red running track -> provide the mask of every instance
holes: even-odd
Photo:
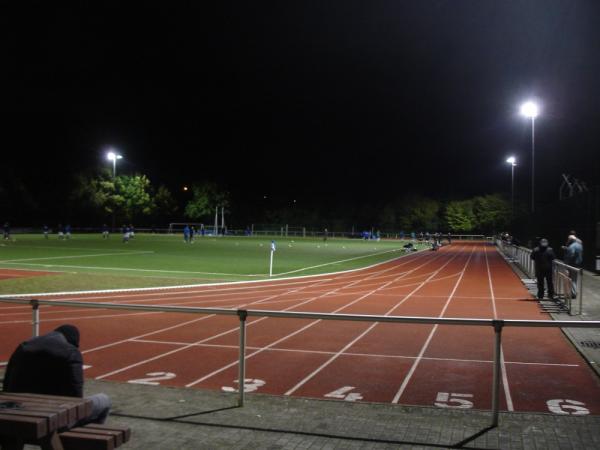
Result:
[[[249,318],[247,330],[247,390],[269,394],[461,408],[491,409],[493,331],[491,327],[439,326],[264,318]],[[167,305],[416,316],[518,319],[549,319],[493,246],[480,243],[456,243],[437,252],[416,253],[365,270],[300,279],[175,289],[49,297],[88,301]],[[90,310],[62,307],[42,307],[42,333],[68,321],[80,327],[87,377],[104,380],[232,391],[237,387],[238,317],[117,311],[104,309]],[[513,411],[535,411],[577,415],[600,414],[600,381],[559,329],[509,328],[503,331],[502,362],[502,409]],[[30,335],[30,311],[27,307],[0,304],[1,361],[5,363],[15,346]]]

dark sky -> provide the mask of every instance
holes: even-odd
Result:
[[[452,0],[322,1],[139,2],[135,8],[122,2],[80,2],[78,7],[58,9],[55,2],[3,2],[2,68],[3,75],[1,103],[3,169],[22,176],[33,190],[60,190],[71,174],[105,165],[104,149],[114,145],[124,156],[118,171],[147,173],[155,184],[165,182],[174,189],[194,180],[211,179],[227,185],[234,197],[252,203],[266,193],[282,202],[295,197],[305,205],[319,204],[322,200],[356,202],[388,201],[410,191],[440,197],[463,196],[509,190],[511,170],[504,161],[511,152],[521,159],[516,171],[518,196],[529,196],[530,123],[517,115],[520,101],[533,96],[541,101],[542,112],[536,123],[537,185],[540,199],[556,197],[561,172],[570,173],[596,185],[600,180],[600,2],[571,0],[473,1]]]

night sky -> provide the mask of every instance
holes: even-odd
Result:
[[[515,153],[520,162],[516,172],[518,197],[529,198],[530,122],[518,115],[519,103],[528,98],[539,98],[542,113],[536,122],[536,187],[540,201],[556,198],[563,171],[595,185],[600,183],[600,2],[571,0],[473,1],[450,0],[322,1],[141,2],[135,8],[122,2],[82,2],[71,8],[57,8],[55,2],[4,2],[2,40],[3,81],[1,101],[3,173],[21,177],[31,191],[63,196],[73,174],[108,165],[103,156],[110,145],[124,154],[117,170],[124,173],[145,172],[155,184],[165,183],[174,191],[195,180],[214,180],[226,186],[236,200],[259,205],[264,194],[280,205],[295,199],[303,205],[319,207],[329,203],[382,204],[409,192],[444,198],[510,191],[510,170],[505,157]]]

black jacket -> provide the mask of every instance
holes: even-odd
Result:
[[[54,331],[45,335],[30,339],[20,344],[10,358],[5,374],[3,388],[7,392],[22,392],[79,397],[83,397],[83,362],[81,353],[78,348],[68,342],[62,333]]]
[[[550,247],[535,247],[531,254],[531,258],[535,263],[535,273],[549,273],[552,269],[552,261],[556,258],[553,249]]]

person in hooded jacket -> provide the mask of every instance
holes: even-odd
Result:
[[[543,299],[545,290],[544,285],[544,280],[546,281],[548,293],[548,298],[553,299],[555,294],[554,291],[552,271],[552,262],[556,257],[552,248],[550,247],[547,239],[542,238],[532,252],[530,257],[535,263],[535,273],[537,281],[537,286],[538,290],[537,295],[537,299]]]
[[[65,324],[47,334],[29,339],[19,345],[10,358],[4,375],[3,388],[4,392],[29,393],[76,397],[83,397],[83,361],[79,346],[80,333],[78,329],[72,325]],[[104,423],[109,413],[111,405],[110,398],[105,394],[96,394],[86,398],[93,401],[92,413],[78,422],[75,426],[80,426],[90,423]]]

